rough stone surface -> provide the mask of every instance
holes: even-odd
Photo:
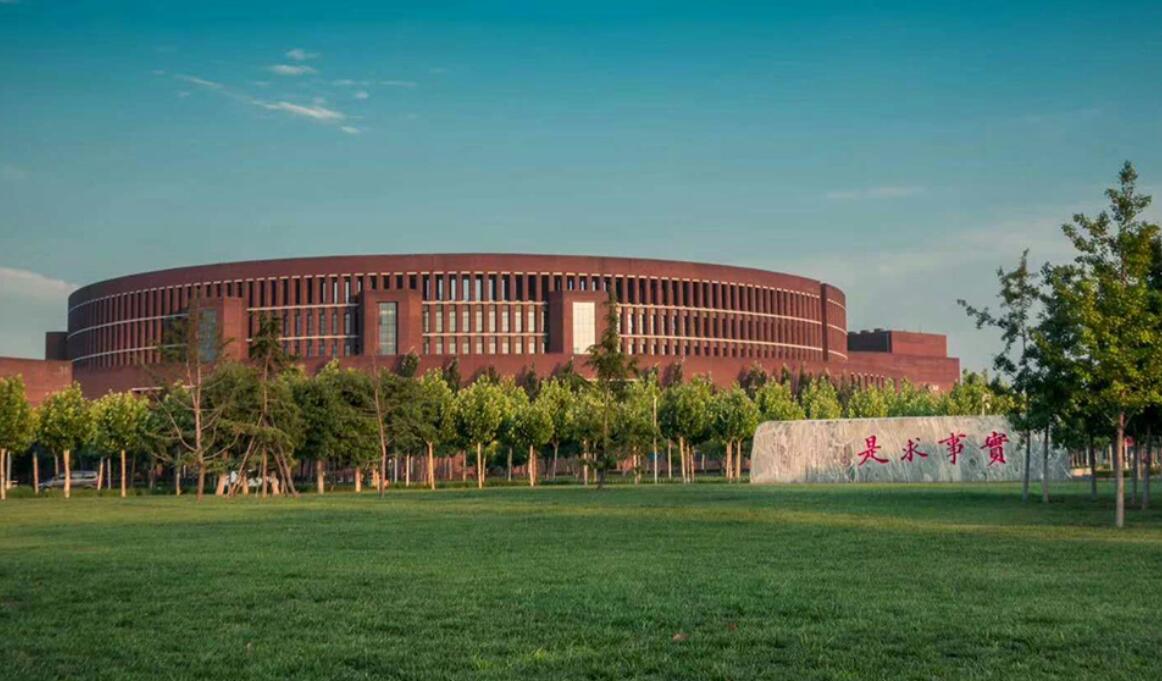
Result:
[[[956,417],[918,417],[765,422],[759,426],[754,437],[751,458],[751,481],[757,483],[827,482],[944,482],[1021,480],[1024,466],[1024,449],[1020,437],[1004,416]],[[1050,444],[1049,476],[1052,481],[1069,479],[1066,452]],[[995,433],[1009,438],[1003,446],[1004,463],[995,460],[990,466],[990,447],[986,442]],[[1041,438],[1034,434],[1031,464],[1031,480],[1041,480]],[[962,450],[953,465],[948,439],[954,434],[961,437]],[[916,451],[909,462],[906,456],[910,439]],[[864,455],[874,445],[874,456],[886,464]]]

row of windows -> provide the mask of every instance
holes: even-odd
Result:
[[[350,274],[240,280],[184,285],[115,295],[82,303],[69,310],[69,329],[82,329],[130,318],[150,317],[181,312],[194,297],[243,297],[248,308],[300,307],[306,305],[350,304],[364,290],[418,289],[427,301],[467,301],[544,302],[552,290],[614,290],[619,301],[630,304],[670,305],[783,314],[811,319],[820,319],[818,294],[721,282],[689,281],[617,275],[515,273],[511,274],[468,273],[464,274],[396,273],[358,275]]]
[[[89,365],[108,366],[137,363],[160,341],[163,322],[181,314],[196,297],[242,296],[250,311],[250,333],[254,332],[258,312],[282,315],[284,336],[300,340],[323,336],[359,336],[358,319],[352,303],[363,290],[417,289],[430,301],[468,301],[471,305],[424,305],[427,332],[543,332],[547,326],[544,310],[520,310],[521,305],[476,305],[488,301],[544,301],[553,290],[614,290],[625,303],[689,307],[783,315],[815,320],[820,318],[818,294],[716,282],[698,282],[640,277],[580,274],[396,273],[371,275],[328,275],[202,283],[120,294],[80,304],[69,311],[69,357],[87,357]],[[308,352],[304,344],[301,356],[328,356],[335,351],[329,343],[314,343]],[[843,327],[842,308],[830,306],[830,321]],[[341,345],[338,353],[354,352]]]

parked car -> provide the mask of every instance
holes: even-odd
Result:
[[[71,486],[74,488],[97,488],[98,479],[98,475],[96,471],[86,470],[75,470],[71,472]],[[40,484],[41,489],[59,488],[63,488],[65,483],[65,475],[59,474]]]

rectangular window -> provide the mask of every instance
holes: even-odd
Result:
[[[427,334],[430,330],[430,311],[428,306],[423,306],[422,311],[422,332]]]
[[[510,341],[508,337],[503,337],[501,340],[501,354],[510,354]]]
[[[207,362],[212,362],[217,359],[218,337],[218,319],[217,310],[203,309],[199,317],[197,330],[200,359]]]
[[[510,318],[509,309],[507,306],[500,309],[501,321],[501,331],[507,334],[510,330]]]
[[[461,309],[461,331],[466,332],[470,331],[469,319],[470,315],[469,306],[463,306]]]
[[[536,310],[535,306],[529,306],[527,312],[527,330],[530,332],[536,332]]]
[[[514,327],[514,331],[518,333],[522,332],[523,328],[523,323],[524,317],[519,306],[514,310],[513,319]]]
[[[437,305],[435,308],[435,333],[441,333],[444,331],[444,321],[443,306]]]
[[[475,354],[483,354],[483,341],[482,337],[475,337],[474,350]]]
[[[469,354],[469,341],[467,337],[466,337],[461,340],[461,354],[465,354],[465,355]]]
[[[455,306],[452,306],[448,317],[449,331],[453,333],[457,332],[457,315]]]
[[[442,338],[437,337],[435,341],[435,354],[439,355],[444,353],[444,342]]]
[[[397,302],[380,302],[379,307],[379,355],[394,355],[398,353],[397,336]]]
[[[495,355],[497,351],[496,338],[490,336],[488,340],[488,354]]]
[[[577,354],[584,354],[596,342],[595,331],[595,302],[572,302],[572,328],[573,344],[572,353]]]
[[[483,307],[477,304],[474,311],[474,331],[479,332],[483,330]]]

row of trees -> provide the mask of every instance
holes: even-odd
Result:
[[[182,470],[195,471],[197,496],[205,494],[208,477],[215,477],[217,494],[248,494],[255,480],[260,494],[298,494],[295,483],[304,462],[313,463],[316,488],[323,493],[330,471],[351,471],[356,491],[362,491],[367,473],[380,493],[390,483],[389,464],[404,460],[405,482],[411,484],[412,460],[423,460],[423,479],[434,489],[438,465],[462,456],[464,476],[471,458],[477,487],[484,487],[489,467],[504,467],[510,480],[514,467],[523,467],[529,484],[559,476],[563,457],[585,484],[603,485],[609,472],[620,469],[639,483],[644,475],[694,481],[696,450],[715,459],[727,480],[741,480],[747,443],[760,420],[996,413],[1008,410],[1004,389],[970,373],[949,393],[940,394],[905,383],[881,386],[837,385],[827,377],[770,376],[757,365],[730,388],[719,390],[704,376],[685,381],[678,370],[662,381],[657,371],[638,371],[617,338],[616,303],[609,302],[606,331],[588,360],[596,378],[587,381],[569,366],[543,381],[531,373],[506,379],[487,372],[462,389],[456,364],[416,376],[417,358],[405,357],[393,371],[378,367],[369,373],[331,363],[314,376],[307,376],[281,348],[277,319],[264,319],[251,344],[249,362],[209,361],[222,351],[195,338],[200,322],[195,314],[170,337],[169,362],[171,380],[149,395],[111,393],[90,403],[76,386],[51,396],[36,410],[29,408],[19,377],[0,382],[0,452],[45,451],[60,459],[68,497],[73,457],[79,452],[96,459],[101,476],[112,485],[112,459],[119,462],[121,494],[125,496],[139,457],[146,459],[151,485],[154,471],[168,467],[180,494]],[[38,456],[32,456],[32,483],[39,484]]]
[[[1157,347],[1162,335],[1162,243],[1158,226],[1142,218],[1152,199],[1136,192],[1137,172],[1128,161],[1120,170],[1118,186],[1105,191],[1110,207],[1093,218],[1079,213],[1061,228],[1076,254],[1064,264],[1045,263],[1040,269],[1030,267],[1027,250],[1012,271],[999,270],[1000,301],[996,312],[959,301],[980,327],[989,326],[1000,331],[1002,346],[994,365],[1012,387],[1011,418],[1025,434],[1025,475],[1022,496],[1029,499],[1029,470],[1033,433],[1042,432],[1042,465],[1047,467],[1050,439],[1071,449],[1087,452],[1092,481],[1091,494],[1096,498],[1096,449],[1110,444],[1115,485],[1115,525],[1123,527],[1125,517],[1127,445],[1133,453],[1131,468],[1135,497],[1138,480],[1142,478],[1141,509],[1150,504],[1150,458],[1162,409],[1162,354]],[[1049,502],[1048,487],[1042,482],[1042,499]]]

